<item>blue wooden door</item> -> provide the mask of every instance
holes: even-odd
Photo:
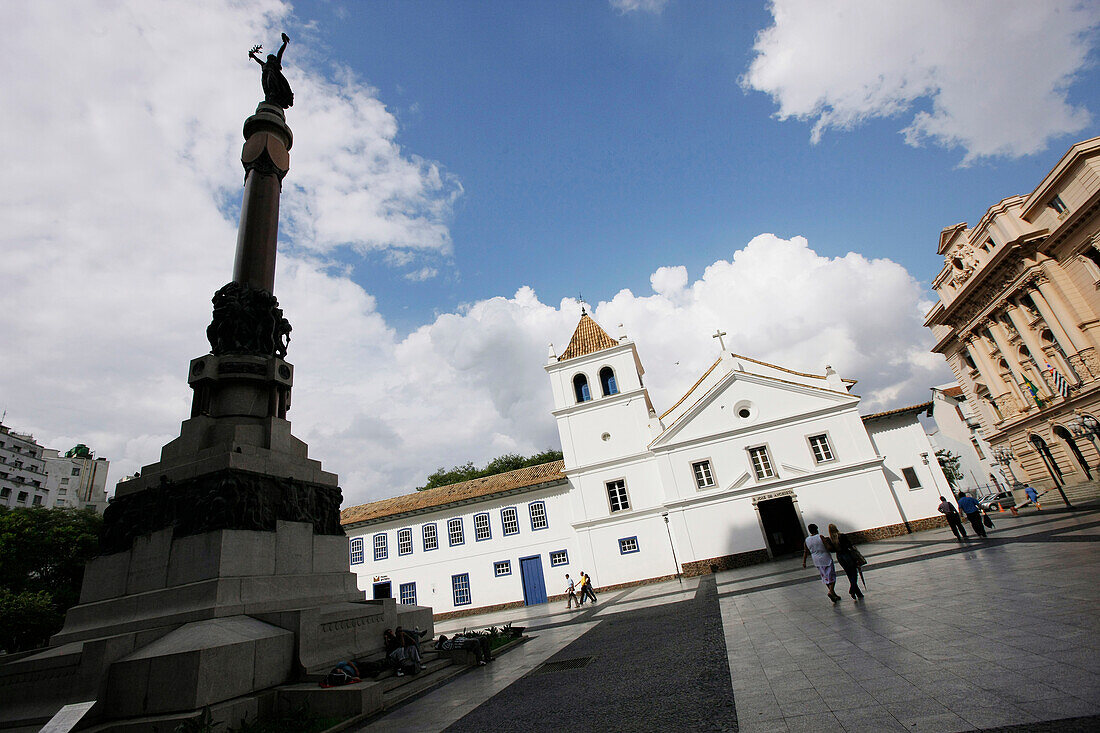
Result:
[[[542,566],[541,557],[537,555],[520,559],[520,563],[525,605],[534,605],[547,603],[547,596]]]

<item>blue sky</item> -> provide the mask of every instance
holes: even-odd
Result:
[[[297,103],[287,114],[296,138],[283,190],[276,294],[294,328],[288,357],[296,368],[292,429],[342,482],[346,504],[408,492],[436,468],[558,445],[546,375],[547,344],[563,350],[580,316],[579,293],[599,323],[636,341],[658,412],[674,403],[717,356],[716,327],[739,354],[818,374],[829,364],[858,383],[863,413],[917,403],[951,376],[924,326],[940,228],[978,218],[1005,196],[1030,191],[1073,142],[1099,134],[1098,0],[920,0],[776,0],[773,4],[644,0],[464,2],[287,2],[283,0],[124,0],[0,3],[10,68],[0,79],[0,156],[7,170],[0,182],[0,313],[0,341],[14,358],[0,360],[0,405],[6,424],[60,450],[82,442],[112,461],[110,482],[154,461],[189,411],[187,361],[206,352],[211,294],[230,278],[241,189],[240,124],[260,99],[259,72],[246,53],[255,42],[271,49],[284,29],[293,39],[284,61]],[[79,74],[70,54],[42,54],[47,46],[79,53]]]
[[[905,114],[870,121],[851,131],[833,130],[814,146],[808,122],[775,120],[776,105],[767,94],[742,88],[739,81],[752,61],[754,36],[773,22],[766,3],[669,2],[660,13],[619,11],[602,2],[297,3],[296,17],[309,20],[328,57],[353,69],[397,116],[401,146],[436,161],[460,180],[463,190],[450,223],[455,255],[430,282],[408,283],[381,262],[352,257],[356,281],[368,284],[391,323],[411,329],[435,312],[530,285],[549,303],[581,293],[591,302],[609,298],[622,287],[645,292],[650,273],[660,265],[684,264],[693,275],[757,234],[804,235],[820,255],[839,256],[851,250],[896,261],[926,285],[943,264],[934,252],[939,229],[963,220],[974,222],[999,198],[1030,190],[1072,142],[1100,133],[1095,121],[1081,132],[1059,137],[1040,153],[1019,158],[998,157],[962,167],[963,150],[934,145],[908,146],[899,131],[913,111],[931,108],[929,99],[920,100]],[[1069,99],[1080,104],[1100,97],[1095,50],[1070,90]]]

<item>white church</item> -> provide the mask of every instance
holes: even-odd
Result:
[[[861,417],[853,380],[843,379],[829,366],[821,376],[796,372],[725,351],[677,402],[659,415],[643,382],[644,371],[633,340],[612,338],[584,311],[567,348],[558,356],[551,347],[547,366],[564,460],[343,509],[342,522],[350,540],[350,563],[368,597],[398,597],[400,602],[432,606],[438,617],[548,601],[564,594],[565,576],[588,572],[597,590],[757,563],[801,549],[808,523],[837,526],[868,540],[939,525],[938,497],[951,491],[917,416],[931,407],[929,403]]]

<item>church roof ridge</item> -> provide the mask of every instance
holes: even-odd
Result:
[[[611,337],[588,315],[586,311],[582,310],[581,317],[568,346],[558,358],[559,362],[593,353],[618,346],[619,342]]]
[[[721,363],[722,359],[718,358],[703,374],[687,391],[679,400],[666,411],[660,415],[659,420],[664,418],[682,404],[717,366]]]
[[[863,422],[911,412],[921,412],[931,409],[934,404],[930,401],[926,402],[881,412],[860,416]]]
[[[394,516],[426,511],[493,495],[565,480],[563,459],[545,463],[398,496],[346,508],[341,511],[341,524],[345,526],[376,521]]]
[[[826,379],[825,375],[814,374],[801,372],[777,365],[769,363],[750,357],[730,352],[732,356],[737,359],[742,359],[771,368],[799,376],[818,379]],[[841,381],[848,384],[855,385],[859,381],[854,379],[842,378]]]

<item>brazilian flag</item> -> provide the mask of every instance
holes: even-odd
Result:
[[[1024,380],[1038,408],[1042,409],[1045,405],[1044,401],[1038,396],[1038,388],[1024,375]]]

